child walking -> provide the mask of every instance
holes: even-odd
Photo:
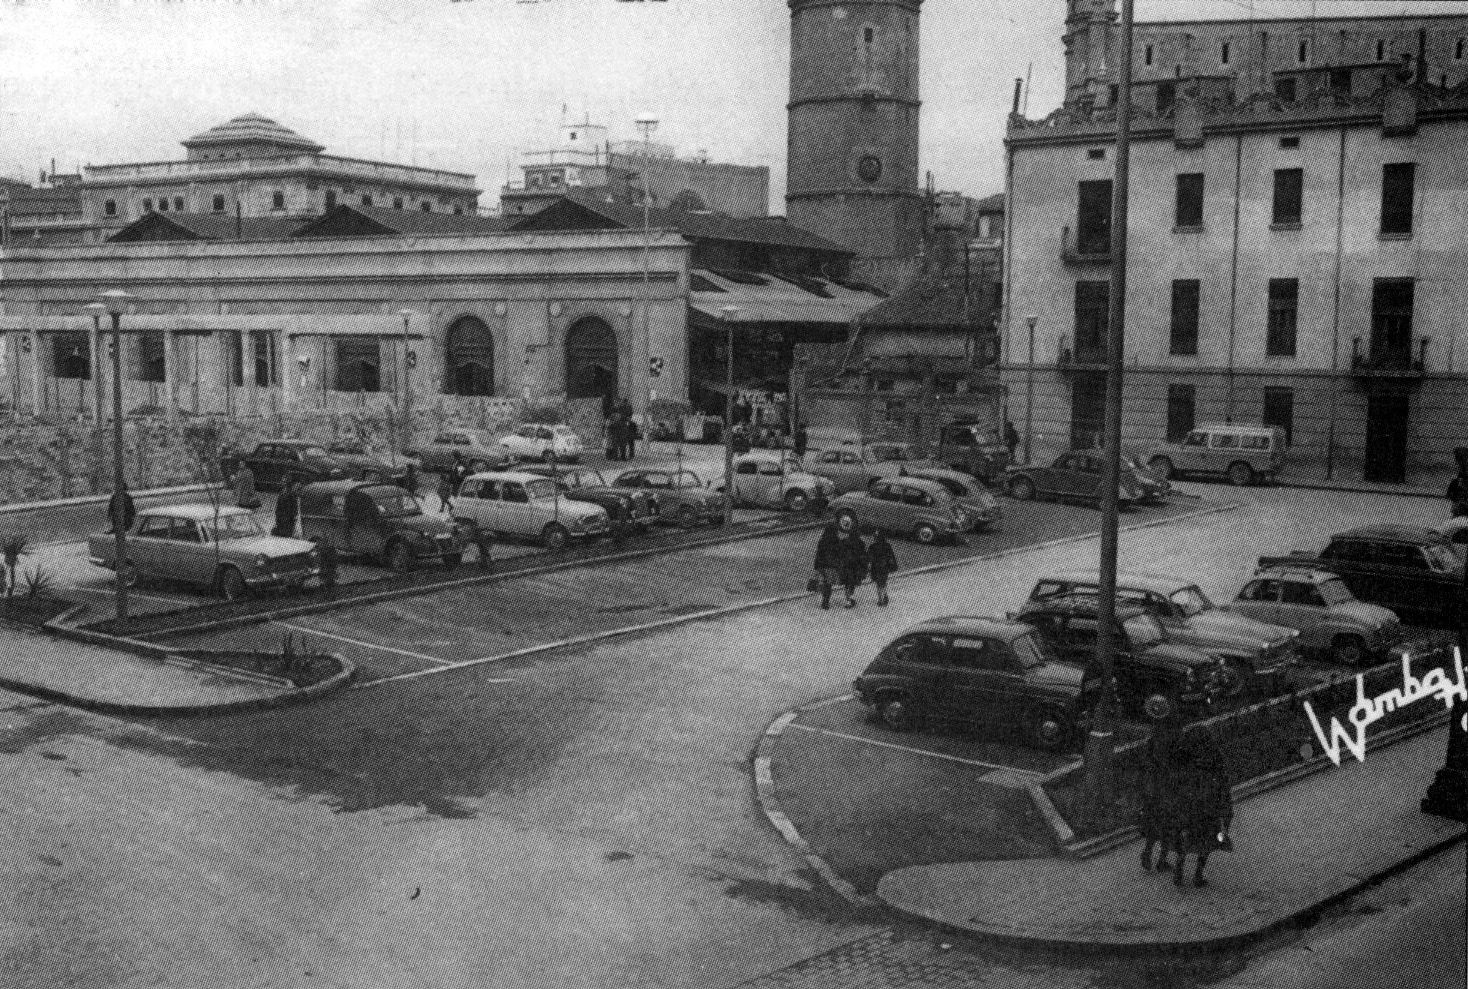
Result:
[[[887,587],[890,575],[899,568],[894,551],[884,531],[878,530],[869,549],[869,571],[877,592],[877,602],[879,606],[886,606],[889,602]]]

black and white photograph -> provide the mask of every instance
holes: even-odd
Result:
[[[0,0],[0,989],[1468,989],[1468,0]]]

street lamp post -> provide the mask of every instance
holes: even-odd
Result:
[[[644,456],[650,449],[652,389],[651,370],[652,344],[650,330],[650,207],[651,195],[648,174],[650,163],[650,135],[658,127],[658,119],[648,114],[636,117],[636,125],[642,136],[644,161],[641,171],[643,191],[643,225],[644,243],[642,271],[642,334],[646,349],[644,357],[644,373],[646,377],[643,418],[643,438]]]
[[[403,333],[402,337],[403,355],[402,399],[403,430],[397,445],[401,447],[411,446],[412,438],[411,413],[411,371],[413,364],[413,357],[410,349],[410,324],[414,311],[404,308],[398,312],[403,321]],[[396,451],[394,451],[394,464],[396,461]]]
[[[733,471],[734,347],[733,320],[739,311],[737,306],[724,306],[719,309],[725,325],[726,349],[726,374],[724,444],[724,496],[723,515],[725,524],[731,524],[734,498]]]
[[[121,316],[134,297],[124,290],[114,289],[100,294],[99,299],[111,317],[112,333],[113,446],[114,475],[113,494],[115,499],[123,493],[125,488],[121,359],[122,349],[120,332]],[[128,616],[128,572],[125,517],[123,511],[116,511],[112,520],[115,537],[115,583],[116,617],[123,620]]]
[[[1024,455],[1026,464],[1030,464],[1032,459],[1033,412],[1035,357],[1035,332],[1038,319],[1038,315],[1028,315],[1025,317],[1028,331],[1028,344],[1025,425]]]
[[[101,316],[107,312],[107,305],[95,301],[84,306],[84,310],[92,317],[93,331],[91,339],[91,358],[90,363],[94,389],[93,421],[96,426],[100,427],[102,423],[103,386],[102,382],[100,353],[101,331],[100,326]]]

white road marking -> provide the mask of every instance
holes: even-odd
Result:
[[[196,605],[197,601],[186,599],[171,598],[139,593],[130,589],[128,593],[129,599],[133,599],[181,605]],[[78,592],[111,596],[115,594],[114,588],[92,588],[73,585],[69,585],[65,589]]]
[[[336,640],[361,647],[422,660],[441,666],[453,666],[453,661],[421,653],[381,644],[356,639],[288,622],[275,622],[279,626],[306,634]]]
[[[1008,772],[1037,778],[1043,774],[1010,766],[989,763],[868,738],[817,727],[798,724],[792,724],[787,728],[801,730],[831,736],[875,746],[882,747],[983,768],[990,770],[1002,770]]]

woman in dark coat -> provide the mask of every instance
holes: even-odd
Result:
[[[1204,742],[1191,748],[1179,787],[1180,804],[1170,842],[1177,855],[1174,865],[1174,883],[1182,886],[1186,857],[1190,852],[1196,856],[1193,884],[1198,887],[1206,886],[1207,881],[1203,874],[1209,857],[1213,851],[1231,847],[1226,843],[1233,816],[1231,784],[1221,756],[1215,747]]]
[[[883,530],[878,530],[869,549],[869,568],[871,577],[877,591],[877,602],[879,606],[886,606],[889,602],[887,586],[890,575],[899,568],[894,551]]]
[[[832,590],[838,582],[845,589],[845,607],[855,607],[854,590],[864,577],[867,559],[865,545],[857,531],[855,517],[849,514],[842,514],[823,531],[817,546],[814,566],[819,578],[822,609],[829,609]]]
[[[295,536],[299,513],[299,484],[295,477],[288,477],[276,503],[275,510],[275,528],[271,531],[273,535],[290,538]]]

